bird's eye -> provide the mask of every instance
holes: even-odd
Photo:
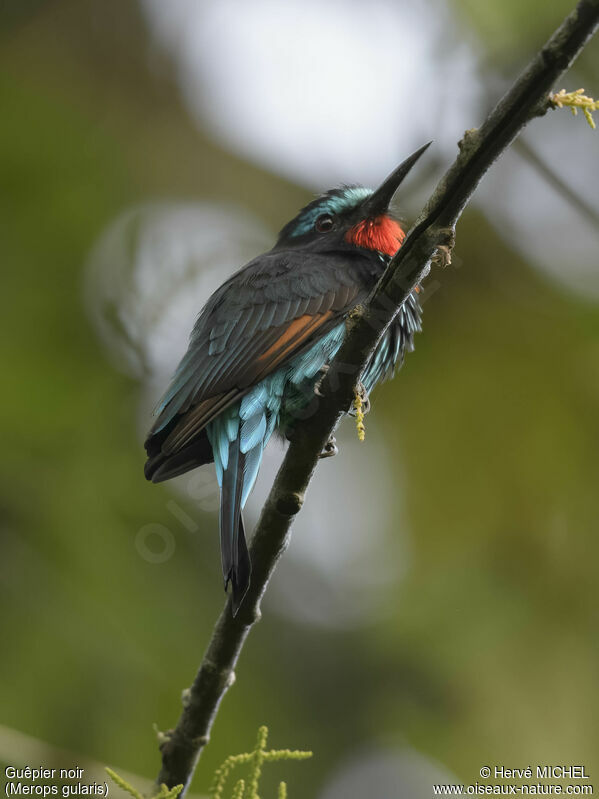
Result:
[[[333,228],[334,224],[334,220],[332,215],[328,214],[323,214],[316,219],[315,227],[318,232],[328,232]]]

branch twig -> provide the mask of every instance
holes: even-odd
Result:
[[[161,745],[162,765],[156,784],[188,786],[201,751],[206,743],[221,700],[233,682],[236,662],[252,624],[260,618],[260,603],[272,572],[289,539],[291,523],[303,504],[304,495],[318,461],[318,456],[342,415],[351,405],[357,380],[381,333],[393,318],[410,292],[428,273],[432,257],[440,248],[448,255],[453,242],[453,229],[477,185],[492,164],[531,119],[544,114],[551,106],[548,94],[554,83],[568,68],[599,25],[599,0],[581,0],[480,127],[468,131],[459,145],[459,155],[441,181],[367,302],[349,322],[349,333],[320,387],[321,397],[315,396],[311,414],[298,428],[263,509],[250,546],[252,569],[251,585],[237,616],[233,618],[228,600],[218,621],[192,687],[185,692],[183,712],[175,729],[164,735]]]

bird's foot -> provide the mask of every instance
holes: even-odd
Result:
[[[314,394],[320,397],[324,396],[320,389],[322,382],[329,368],[329,364],[324,364],[320,370],[320,376],[314,387]]]
[[[350,319],[356,319],[363,315],[364,311],[364,307],[361,303],[355,306],[348,312],[347,317]]]
[[[436,252],[432,259],[431,264],[443,268],[448,267],[451,263],[451,258],[452,250],[455,244],[455,231],[452,226],[447,228],[440,228],[435,231],[437,240],[436,247]]]
[[[331,457],[335,456],[339,451],[336,442],[336,438],[331,435],[319,456],[320,459]]]

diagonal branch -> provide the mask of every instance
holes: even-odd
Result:
[[[344,413],[351,405],[356,384],[367,360],[384,329],[391,321],[410,292],[428,274],[432,257],[440,248],[447,255],[453,242],[453,229],[480,180],[498,157],[532,118],[543,115],[552,105],[547,95],[554,83],[571,65],[599,24],[599,0],[581,0],[478,129],[467,131],[459,145],[460,151],[455,161],[438,185],[414,226],[367,301],[350,319],[348,336],[321,384],[321,396],[315,396],[308,417],[299,425],[264,507],[250,546],[253,569],[251,585],[238,614],[233,619],[229,600],[220,616],[192,687],[185,692],[183,712],[175,729],[164,735],[161,745],[162,767],[156,783],[171,787],[180,783],[188,786],[201,751],[206,743],[221,700],[234,679],[234,668],[251,626],[260,616],[260,603],[275,565],[288,543],[292,521],[302,506],[305,492],[315,470],[319,454]]]

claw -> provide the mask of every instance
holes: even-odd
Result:
[[[444,268],[451,264],[451,258],[452,250],[455,244],[455,232],[453,228],[442,228],[437,231],[438,241],[436,248],[436,252],[432,260],[432,265]]]
[[[324,396],[321,391],[320,387],[325,376],[329,368],[329,364],[325,364],[320,370],[320,377],[314,387],[314,394],[320,397]]]
[[[339,450],[336,444],[336,440],[334,436],[331,436],[325,445],[325,446],[319,456],[320,460],[321,459],[334,456],[338,454]]]

